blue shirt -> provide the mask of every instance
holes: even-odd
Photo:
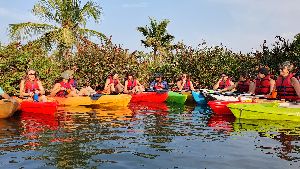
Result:
[[[161,82],[163,86],[163,90],[168,90],[169,86],[168,88],[168,83],[165,81],[163,81]],[[153,88],[155,91],[155,85],[156,87],[157,83],[158,82],[154,81],[150,84],[150,88]]]

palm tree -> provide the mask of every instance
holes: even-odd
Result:
[[[150,26],[140,27],[137,28],[137,30],[143,34],[144,37],[145,35],[145,40],[141,40],[142,43],[146,48],[150,47],[153,49],[154,55],[154,61],[156,61],[157,53],[157,52],[161,52],[166,49],[167,49],[171,46],[171,42],[176,38],[168,33],[167,32],[167,25],[168,25],[170,21],[165,19],[160,22],[159,22],[152,18],[148,18],[150,19]]]
[[[30,39],[42,45],[50,50],[53,46],[57,46],[60,56],[66,56],[67,54],[83,37],[88,36],[86,37],[95,36],[101,39],[105,39],[105,35],[99,32],[85,28],[87,19],[92,18],[97,24],[100,20],[100,17],[102,13],[102,9],[99,5],[92,1],[89,1],[82,6],[80,0],[39,0],[34,6],[32,10],[33,14],[39,17],[44,23],[36,23],[30,22],[14,24],[9,25],[10,34],[11,38],[18,40],[25,39]],[[31,38],[34,37],[35,39]]]

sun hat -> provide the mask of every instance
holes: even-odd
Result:
[[[70,74],[66,71],[62,73],[61,76],[63,78],[68,80],[70,78]]]

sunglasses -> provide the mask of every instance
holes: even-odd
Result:
[[[27,74],[30,75],[37,75],[34,73],[29,73],[31,74]]]

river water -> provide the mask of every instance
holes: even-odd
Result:
[[[249,120],[236,119],[231,116],[214,116],[206,106],[190,106],[142,103],[144,104],[132,104],[127,108],[117,108],[95,109],[83,107],[63,107],[55,114],[38,114],[22,112],[9,119],[0,119],[0,168],[114,168],[119,169],[126,168],[130,169],[177,168],[186,169],[190,168],[225,169],[246,169],[258,168],[263,169],[276,168],[280,169],[293,168],[300,168],[300,123],[283,121]]]

